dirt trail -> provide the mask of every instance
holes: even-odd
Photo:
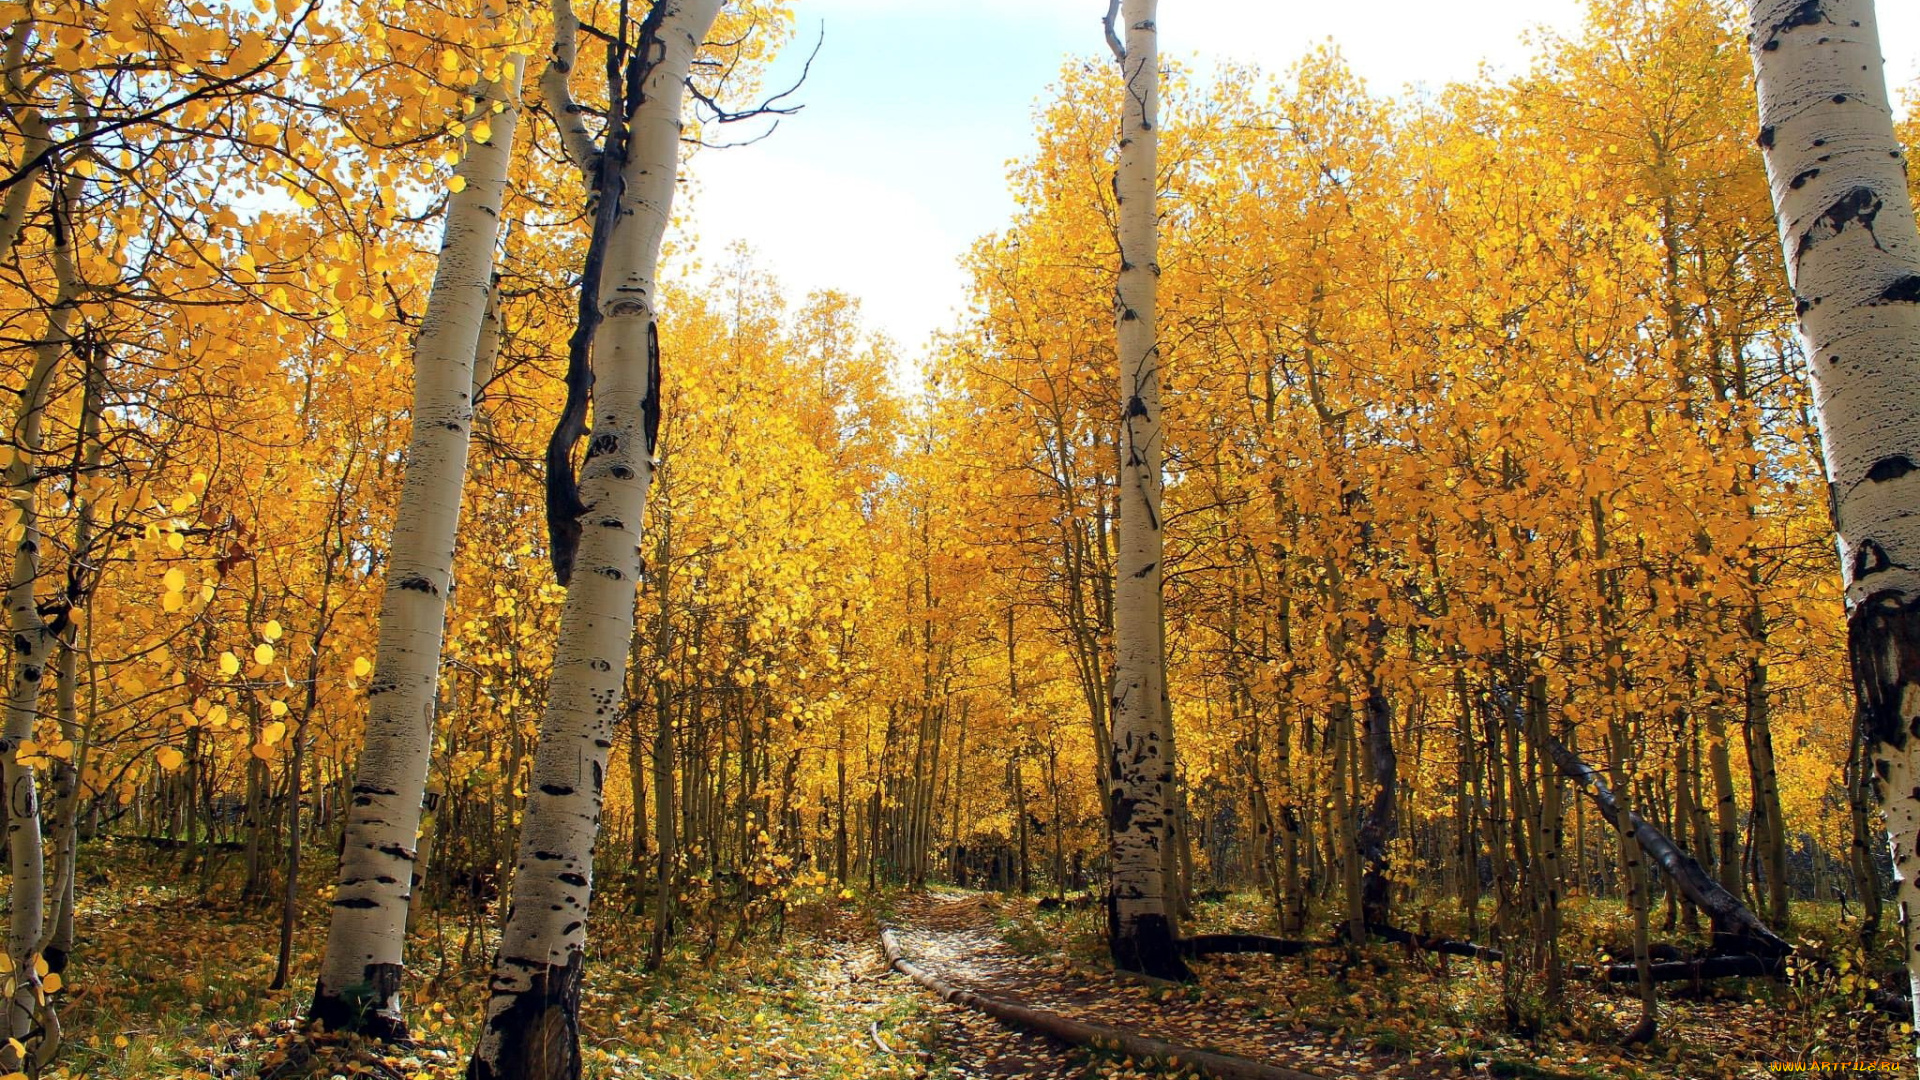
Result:
[[[1018,994],[1020,970],[1015,957],[991,929],[991,917],[980,896],[956,898],[928,895],[912,897],[902,906],[900,939],[914,955],[940,974],[970,988],[1008,995]],[[1043,1036],[1013,1030],[972,1009],[941,1002],[931,1008],[938,1020],[940,1051],[955,1077],[1028,1078],[1035,1080],[1076,1080],[1099,1075],[1084,1054]],[[925,994],[909,983],[910,993]],[[904,975],[891,976],[906,983]]]

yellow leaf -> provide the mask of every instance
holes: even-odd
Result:
[[[230,677],[238,674],[241,665],[235,654],[230,651],[224,651],[219,660],[219,666],[222,674]]]
[[[449,189],[454,193],[459,193],[465,190],[467,183],[465,176],[455,175],[449,181]]]
[[[263,643],[256,646],[254,653],[254,661],[264,667],[273,661],[276,652],[270,644]]]
[[[372,664],[364,657],[356,657],[353,664],[353,672],[356,677],[365,678],[372,670]]]
[[[174,592],[183,592],[186,582],[186,575],[178,568],[167,570],[164,576],[163,580],[168,590]]]
[[[184,761],[184,755],[178,750],[172,747],[164,747],[157,753],[157,760],[162,769],[172,771],[179,768]]]
[[[272,745],[278,742],[285,734],[287,725],[280,721],[275,721],[266,725],[262,731],[262,741],[267,745]]]
[[[256,758],[265,761],[270,761],[273,755],[272,748],[267,744],[263,742],[254,744],[250,749],[251,754]]]
[[[49,993],[58,992],[64,984],[60,973],[50,973],[43,977],[41,985],[44,992]]]
[[[279,640],[284,631],[281,623],[276,620],[271,620],[262,629],[262,635],[266,641],[271,642]]]
[[[162,600],[163,611],[170,613],[179,611],[184,605],[184,597],[181,592],[171,591],[164,594]]]
[[[113,1045],[118,1049],[127,1049],[130,1045],[130,1041],[125,1035],[116,1035],[113,1041]]]
[[[285,716],[288,712],[288,707],[284,701],[277,699],[273,699],[269,705],[269,710],[271,715],[277,717]]]

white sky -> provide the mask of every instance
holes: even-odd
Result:
[[[769,88],[789,85],[824,24],[824,44],[798,100],[807,106],[765,141],[742,148],[700,152],[693,165],[692,249],[679,249],[709,267],[730,263],[726,248],[742,240],[753,248],[755,265],[779,278],[795,299],[808,290],[835,288],[860,298],[869,324],[893,336],[910,358],[919,356],[932,333],[950,326],[967,284],[957,262],[976,238],[1006,225],[1015,209],[1004,182],[1010,164],[1034,148],[1032,110],[1069,56],[1094,56],[1109,63],[1099,24],[1105,0],[982,0],[956,5],[927,0],[797,0],[796,38],[767,79]],[[1277,75],[1316,43],[1331,38],[1377,92],[1470,79],[1483,59],[1501,73],[1519,73],[1533,54],[1526,40],[1537,27],[1576,34],[1585,5],[1578,0],[1472,0],[1472,18],[1462,4],[1415,0],[1167,0],[1160,7],[1161,48],[1171,58],[1250,61]],[[1880,0],[1878,8],[1890,84],[1910,88],[1920,76],[1920,1]]]

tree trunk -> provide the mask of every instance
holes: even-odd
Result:
[[[649,13],[628,62],[626,84],[640,87],[636,100],[624,103],[609,144],[602,176],[619,181],[599,197],[618,200],[599,278],[591,396],[593,431],[580,478],[577,551],[554,654],[549,692],[529,785],[513,885],[513,900],[494,964],[486,1021],[468,1069],[469,1080],[574,1080],[581,1072],[578,1019],[592,863],[613,721],[625,687],[625,664],[635,625],[641,535],[659,423],[661,364],[655,309],[657,261],[673,198],[683,128],[682,94],[695,54],[719,14],[723,0],[660,0]],[[557,0],[555,50],[559,89],[564,90],[578,27],[565,0]],[[570,116],[555,94],[548,99],[555,116]]]
[[[1911,513],[1920,491],[1920,398],[1911,363],[1920,353],[1920,241],[1886,85],[1872,0],[1755,0],[1751,5],[1751,40],[1757,77],[1762,145],[1819,415],[1845,580],[1853,679],[1889,831],[1910,980],[1920,988],[1920,879],[1916,875],[1920,829],[1920,669],[1920,518]]]
[[[1790,914],[1786,880],[1787,864],[1784,817],[1779,792],[1771,732],[1768,683],[1769,669],[1757,653],[1748,660],[1745,691],[1746,721],[1743,727],[1753,792],[1756,854],[1766,877],[1766,911],[1776,932],[1788,930]],[[1752,645],[1757,649],[1764,643],[1764,616],[1757,603],[1749,619],[1759,640]]]
[[[444,629],[477,391],[475,361],[491,294],[494,254],[517,120],[521,57],[514,56],[501,80],[484,87],[473,122],[491,127],[486,142],[468,136],[465,157],[454,173],[465,185],[450,196],[440,259],[416,346],[414,394],[406,473],[394,524],[365,729],[347,816],[326,948],[307,1018],[332,1030],[358,1030],[380,1039],[405,1039],[407,1027],[400,999],[408,909],[432,743]]]
[[[1849,863],[1854,890],[1863,908],[1858,937],[1864,945],[1871,946],[1879,932],[1883,911],[1882,894],[1871,824],[1872,778],[1871,750],[1856,717],[1856,728],[1851,746],[1846,777],[1851,828]]]
[[[1108,31],[1126,82],[1115,193],[1119,204],[1121,263],[1116,301],[1122,418],[1114,596],[1115,661],[1111,696],[1113,762],[1109,803],[1110,872],[1109,935],[1114,962],[1123,969],[1163,978],[1186,979],[1189,973],[1178,952],[1167,870],[1172,827],[1174,771],[1172,735],[1163,702],[1165,673],[1160,622],[1163,567],[1161,444],[1157,326],[1157,165],[1159,72],[1154,0],[1115,0]],[[1125,45],[1114,36],[1116,11],[1124,22]]]
[[[19,759],[19,747],[32,739],[38,715],[40,686],[53,648],[71,614],[63,608],[43,617],[36,595],[43,535],[38,528],[37,492],[43,423],[55,370],[72,341],[71,326],[82,290],[73,248],[73,224],[68,214],[81,189],[77,175],[55,192],[55,242],[51,256],[58,285],[42,338],[35,344],[32,365],[22,389],[20,411],[11,431],[12,460],[6,474],[15,515],[0,520],[12,528],[15,546],[7,605],[13,644],[13,668],[4,729],[0,731],[0,780],[5,784],[7,845],[12,878],[8,950],[16,980],[9,1007],[7,1034],[18,1040],[29,1039],[42,1008],[33,961],[43,928],[45,912],[44,853],[35,770]],[[29,1065],[10,1050],[0,1050],[0,1064],[18,1072]]]
[[[1658,1003],[1652,975],[1648,933],[1649,913],[1648,880],[1643,861],[1643,851],[1633,826],[1634,816],[1623,794],[1615,803],[1614,816],[1619,846],[1620,870],[1633,922],[1633,956],[1642,1008],[1639,1024],[1625,1039],[1630,1043],[1650,1042],[1658,1032]],[[1626,765],[1629,739],[1625,723],[1616,717],[1610,721],[1610,753],[1613,788],[1625,794],[1629,790]]]
[[[1390,845],[1398,829],[1398,767],[1392,729],[1392,707],[1378,674],[1384,661],[1386,624],[1377,617],[1370,621],[1367,636],[1366,696],[1362,707],[1362,724],[1366,750],[1364,757],[1373,792],[1357,831],[1357,845],[1365,864],[1361,891],[1366,923],[1390,923],[1391,878],[1390,873]]]

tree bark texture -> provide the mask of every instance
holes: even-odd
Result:
[[[625,667],[635,624],[641,533],[659,421],[660,351],[655,315],[657,262],[673,199],[683,130],[682,97],[694,56],[718,16],[723,0],[659,0],[647,16],[633,51],[627,83],[640,89],[624,106],[626,131],[619,189],[601,194],[621,202],[606,244],[597,298],[600,323],[594,340],[593,424],[578,487],[583,506],[574,572],[562,610],[546,710],[542,718],[518,847],[512,899],[495,962],[485,1023],[467,1073],[472,1080],[572,1080],[580,1075],[578,1011],[592,868],[608,754],[625,687]]]
[[[1879,797],[1886,813],[1910,980],[1920,986],[1920,670],[1920,454],[1920,244],[1900,144],[1895,137],[1873,4],[1868,0],[1752,0],[1750,41],[1758,83],[1760,136],[1820,423],[1846,589],[1853,679]]]
[[[35,769],[19,760],[18,747],[34,737],[41,685],[54,647],[70,616],[62,604],[49,615],[42,614],[36,593],[44,537],[38,526],[37,490],[44,423],[55,372],[73,344],[72,326],[82,288],[74,252],[73,224],[67,212],[80,192],[77,176],[61,186],[52,209],[54,242],[51,255],[57,288],[21,394],[21,406],[10,435],[14,458],[6,474],[16,517],[9,523],[15,549],[7,599],[13,661],[4,729],[0,731],[0,779],[5,786],[7,844],[12,877],[8,945],[12,968],[7,1035],[25,1042],[31,1035],[41,1008],[33,962],[45,919],[44,851]],[[10,1051],[0,1051],[0,1061],[17,1070],[25,1065]]]
[[[1126,0],[1118,5],[1125,38],[1115,49],[1125,80],[1116,185],[1121,263],[1116,300],[1121,420],[1114,612],[1115,663],[1111,693],[1112,753],[1110,812],[1110,948],[1119,967],[1163,978],[1186,978],[1188,971],[1178,952],[1167,872],[1175,778],[1170,718],[1164,706],[1165,664],[1160,622],[1163,569],[1161,442],[1157,324],[1157,216],[1158,64],[1155,0]]]
[[[490,127],[488,140],[467,139],[466,155],[454,173],[465,185],[449,199],[442,249],[416,348],[414,393],[406,475],[396,515],[363,743],[350,799],[325,954],[308,1016],[331,1030],[360,1030],[382,1039],[403,1039],[408,1034],[399,994],[404,966],[405,934],[430,757],[443,637],[477,391],[476,359],[491,303],[494,254],[519,110],[520,57],[515,56],[503,79],[484,88],[477,117]]]

